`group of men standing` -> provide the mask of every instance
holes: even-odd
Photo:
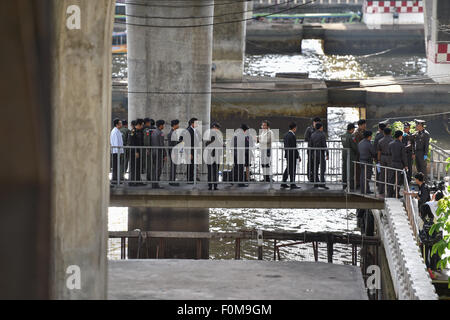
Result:
[[[412,134],[410,130],[411,126],[409,122],[403,122],[404,131],[397,130],[392,135],[392,130],[385,121],[378,124],[378,131],[372,143],[373,133],[366,128],[366,120],[359,120],[357,130],[353,123],[348,124],[346,133],[341,138],[343,147],[349,149],[350,160],[346,152],[343,153],[343,168],[347,167],[346,163],[350,162],[349,179],[348,174],[344,168],[343,177],[344,182],[349,181],[351,191],[360,188],[361,193],[372,193],[368,182],[373,174],[373,166],[375,162],[377,186],[379,194],[385,194],[389,197],[399,196],[399,187],[403,182],[403,178],[399,170],[405,170],[407,174],[408,181],[411,181],[413,159],[416,163],[417,172],[422,172],[426,178],[428,150],[429,152],[430,135],[425,129],[425,121],[421,120],[415,120],[416,124],[416,133]],[[354,161],[359,161],[360,165],[354,167]],[[398,169],[398,170],[389,170],[389,168]],[[343,188],[347,188],[346,183]]]

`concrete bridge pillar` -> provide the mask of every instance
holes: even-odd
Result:
[[[444,0],[426,0],[425,5],[426,8],[425,13],[426,22],[425,27],[425,37],[427,53],[427,74],[437,82],[442,83],[450,83],[450,1]]]
[[[52,297],[56,299],[106,299],[107,263],[107,210],[109,202],[109,133],[111,126],[111,43],[115,0],[53,0],[53,32],[54,44],[52,48],[52,148],[52,211],[53,215],[52,246],[52,268],[51,281]]]
[[[411,24],[423,24],[424,20],[423,11],[424,11],[423,0],[397,1],[366,0],[365,0],[363,6],[363,21],[367,26],[380,25]]]
[[[127,17],[128,47],[128,70],[129,102],[128,111],[130,120],[147,116],[168,121],[179,118],[181,126],[187,125],[189,118],[195,117],[203,121],[204,125],[209,125],[210,117],[211,64],[213,27],[214,1],[203,1],[199,0],[160,2],[141,0],[127,0],[126,5],[127,14],[132,15]],[[191,27],[194,25],[204,25],[199,27]],[[207,17],[205,18],[189,18],[191,17]]]
[[[126,2],[127,18],[128,45],[129,117],[130,121],[140,117],[148,117],[165,120],[167,124],[173,119],[179,119],[181,127],[186,126],[190,118],[195,117],[202,121],[204,126],[209,127],[211,103],[211,73],[214,1],[197,0],[161,2],[160,5],[154,1],[140,0],[131,0]],[[209,231],[208,209],[200,209],[165,209],[129,208],[129,230],[140,229],[144,231]],[[185,252],[184,258],[196,258],[191,242],[184,241],[180,249]],[[165,258],[181,257],[173,241],[166,241],[166,248],[174,249],[166,252]],[[136,249],[136,242],[130,241],[129,246],[130,257],[135,257]],[[209,252],[205,251],[201,256],[206,259]],[[152,255],[156,250],[156,244],[150,250]]]
[[[246,33],[246,20],[249,15],[245,12],[250,5],[246,2],[242,1],[234,4],[221,5],[220,3],[215,5],[214,10],[213,53],[212,58],[214,66],[212,76],[212,81],[223,80],[236,80],[241,81],[243,76],[244,64]],[[237,21],[234,23],[226,23],[230,21]]]

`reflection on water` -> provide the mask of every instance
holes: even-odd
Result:
[[[382,76],[404,77],[425,75],[426,69],[426,58],[423,56],[399,56],[377,55],[368,56],[336,55],[324,55],[320,40],[302,40],[302,54],[276,54],[254,55],[246,55],[244,74],[251,76],[269,76],[273,77],[278,72],[308,72],[310,78],[331,80],[356,79],[365,79],[373,77]]]

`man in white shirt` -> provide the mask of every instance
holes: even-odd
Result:
[[[264,120],[261,125],[260,135],[258,140],[260,144],[261,159],[261,163],[264,179],[261,181],[270,182],[271,176],[270,163],[271,165],[271,149],[273,138],[273,132],[270,128],[269,120]]]
[[[123,141],[122,134],[119,129],[122,127],[122,123],[119,119],[115,119],[113,123],[114,123],[114,127],[111,132],[110,137],[110,142],[112,149],[111,148],[112,158],[112,169],[113,167],[112,183],[114,184],[118,182],[118,171],[119,173],[118,167],[120,164],[118,163],[124,152],[123,147]],[[123,168],[120,171],[122,176]],[[123,177],[120,178],[123,180]]]

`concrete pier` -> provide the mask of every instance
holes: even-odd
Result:
[[[274,300],[282,299],[295,300],[368,300],[362,275],[359,267],[316,262],[248,261],[224,260],[220,261],[186,260],[144,260],[127,261],[111,261],[109,267],[109,276],[108,299],[149,299],[192,300]]]
[[[68,0],[55,0],[53,17],[55,42],[52,51],[53,74],[52,85],[52,156],[53,160],[52,175],[52,212],[53,216],[52,243],[52,296],[56,299],[104,299],[106,295],[107,265],[106,257],[107,249],[107,211],[109,200],[109,136],[111,117],[111,37],[113,26],[114,0],[77,1],[81,18],[80,29],[69,29],[66,24],[67,8],[74,3]],[[70,266],[79,266],[80,288],[72,290],[67,285],[67,278],[75,272]]]
[[[427,74],[439,83],[450,83],[450,33],[444,29],[450,25],[450,2],[445,0],[426,0],[425,5],[425,15],[426,21],[425,28],[426,36],[425,34],[427,53]]]
[[[215,69],[213,66],[212,77],[213,81],[222,80],[241,80],[243,76],[245,48],[246,26],[246,20],[247,16],[246,11],[249,4],[242,1],[234,4],[222,5],[214,5],[214,12],[213,43],[212,59]],[[234,23],[229,23],[229,21],[238,21]]]
[[[172,1],[165,6],[149,6],[154,2],[143,0],[126,1],[127,18],[128,36],[128,68],[129,80],[128,85],[129,99],[128,116],[130,120],[147,117],[165,120],[168,128],[172,119],[180,119],[180,128],[186,128],[189,119],[195,117],[202,121],[202,125],[209,128],[211,99],[211,72],[214,5],[206,6],[204,1]],[[129,208],[129,229],[154,230],[154,227],[168,231],[209,231],[208,209],[198,209],[196,215],[204,218],[181,224],[179,218],[181,209],[163,210],[152,208]],[[166,250],[166,257],[195,258],[194,250],[187,250],[191,243],[186,243],[179,252],[174,249],[179,242],[175,241]],[[156,244],[151,244],[151,252],[156,251]],[[131,243],[131,251],[136,250],[135,243]],[[180,252],[184,250],[187,254],[182,256]],[[207,251],[205,251],[203,257],[207,257]],[[207,241],[202,247],[207,248]],[[146,17],[163,17],[168,19]],[[191,17],[206,17],[200,19]],[[182,215],[186,218],[186,212]]]
[[[175,19],[139,18],[128,16],[127,21],[128,42],[129,108],[128,117],[130,121],[140,117],[148,117],[168,120],[179,119],[181,127],[186,126],[189,119],[195,116],[208,127],[210,118],[210,100],[213,27],[214,6],[198,6],[203,1],[171,1],[166,7],[148,6],[154,1],[138,0],[126,1],[127,14],[142,17],[162,17]],[[188,17],[209,17],[200,19],[194,19]],[[197,94],[185,94],[185,92],[200,92]],[[198,27],[188,27],[196,25],[210,25]]]

